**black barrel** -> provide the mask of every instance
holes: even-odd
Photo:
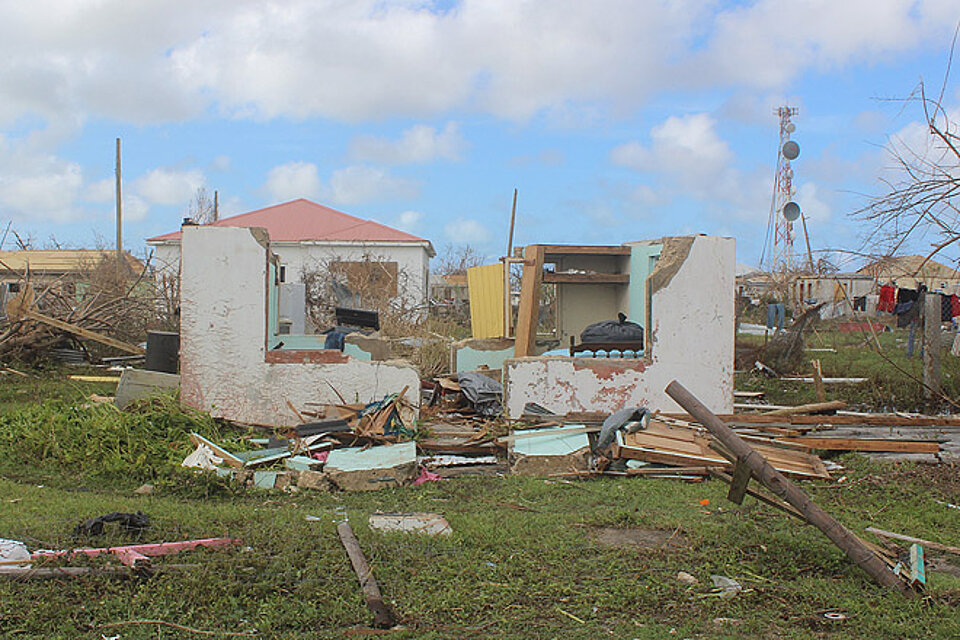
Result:
[[[147,336],[145,369],[156,371],[176,374],[178,370],[179,350],[179,334],[174,332],[148,331]]]

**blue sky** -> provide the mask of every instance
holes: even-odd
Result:
[[[766,231],[777,146],[776,105],[797,105],[796,199],[807,214],[813,250],[859,249],[862,230],[849,216],[892,175],[882,147],[892,140],[925,145],[918,106],[887,100],[908,96],[922,78],[939,91],[960,9],[956,0],[811,0],[740,2],[630,0],[300,1],[119,2],[115,0],[20,2],[0,1],[0,221],[40,248],[55,240],[69,247],[112,246],[114,235],[113,173],[116,137],[123,139],[124,247],[141,254],[145,238],[176,229],[198,187],[218,191],[224,216],[302,197],[422,235],[438,246],[468,243],[492,258],[504,252],[513,188],[520,190],[515,243],[612,243],[693,232],[736,236],[739,262],[757,264]],[[960,82],[949,82],[944,103],[955,113],[960,107]]]

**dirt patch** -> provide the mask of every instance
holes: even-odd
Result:
[[[898,467],[885,477],[886,482],[915,482],[922,483],[922,486],[940,491],[945,500],[955,503],[960,495],[960,463],[952,462],[945,462],[934,465],[919,465]]]
[[[960,578],[960,565],[953,560],[945,557],[937,557],[929,558],[925,558],[925,567],[927,571],[945,574]]]
[[[601,546],[647,550],[653,550],[665,548],[681,548],[686,546],[686,540],[678,531],[634,528],[599,527],[593,530],[591,534],[595,542]]]

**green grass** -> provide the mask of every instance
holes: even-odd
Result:
[[[336,522],[348,515],[384,594],[403,624],[390,638],[954,638],[960,636],[960,578],[931,571],[926,595],[909,601],[879,587],[813,527],[804,526],[748,498],[741,508],[726,501],[724,484],[645,479],[604,479],[582,482],[516,477],[467,478],[368,493],[269,492],[249,490],[175,467],[189,449],[184,432],[196,428],[240,446],[239,435],[201,415],[179,410],[168,401],[146,403],[136,411],[121,414],[104,407],[79,408],[85,389],[59,380],[5,382],[2,393],[16,399],[15,386],[30,389],[29,400],[7,401],[0,422],[0,537],[24,540],[32,549],[127,543],[128,538],[113,529],[102,540],[73,540],[71,531],[83,519],[114,511],[145,511],[154,522],[142,542],[221,536],[241,538],[241,549],[193,552],[159,562],[198,563],[197,569],[140,580],[99,577],[26,582],[0,581],[0,638],[77,638],[94,640],[119,634],[122,639],[213,637],[152,625],[99,627],[123,621],[157,619],[206,631],[253,632],[260,638],[362,638],[372,620],[335,530]],[[960,503],[959,467],[874,463],[857,456],[843,457],[845,481],[803,482],[804,489],[822,506],[858,534],[871,525],[955,545],[960,541],[960,517],[935,500]],[[437,538],[373,532],[365,522],[375,510],[440,512],[449,520],[454,534]],[[655,548],[602,546],[593,537],[599,527],[663,532],[677,543]],[[729,600],[713,596],[709,575],[720,574],[737,580],[749,591]],[[158,491],[145,497],[131,491],[145,479],[154,480]],[[834,608],[848,615],[844,622],[827,622],[820,613]],[[689,587],[676,580],[678,570],[693,574],[701,583]],[[95,457],[110,459],[113,471],[103,472]],[[35,448],[54,437],[58,448]],[[39,403],[38,392],[54,398]],[[89,447],[97,456],[81,455]]]
[[[913,357],[907,359],[906,350],[908,333],[905,328],[877,334],[883,351],[878,354],[872,334],[846,333],[819,327],[816,334],[807,335],[805,346],[815,348],[833,348],[836,352],[805,351],[803,368],[797,371],[780,373],[812,375],[811,359],[820,359],[824,377],[868,377],[868,383],[845,385],[826,385],[828,399],[842,399],[859,409],[875,411],[929,411],[920,382],[923,378],[919,344]],[[775,381],[753,372],[737,376],[737,390],[765,390],[768,402],[775,404],[798,404],[817,401],[813,384]],[[954,412],[960,410],[960,358],[953,357],[945,347],[941,352],[941,381],[944,393],[959,404],[953,407],[941,397],[936,408],[942,410],[950,409]],[[763,337],[738,335],[738,345],[762,346]]]

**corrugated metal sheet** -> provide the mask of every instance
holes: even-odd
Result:
[[[212,225],[222,227],[261,227],[267,229],[271,240],[275,242],[332,241],[353,242],[418,242],[430,244],[425,239],[373,221],[362,219],[304,199],[293,201],[222,219]],[[147,239],[147,243],[180,240],[180,230]],[[432,254],[433,250],[431,245],[427,250]]]
[[[467,277],[469,292],[472,332],[474,338],[495,338],[504,336],[504,280],[503,263],[468,269]]]

